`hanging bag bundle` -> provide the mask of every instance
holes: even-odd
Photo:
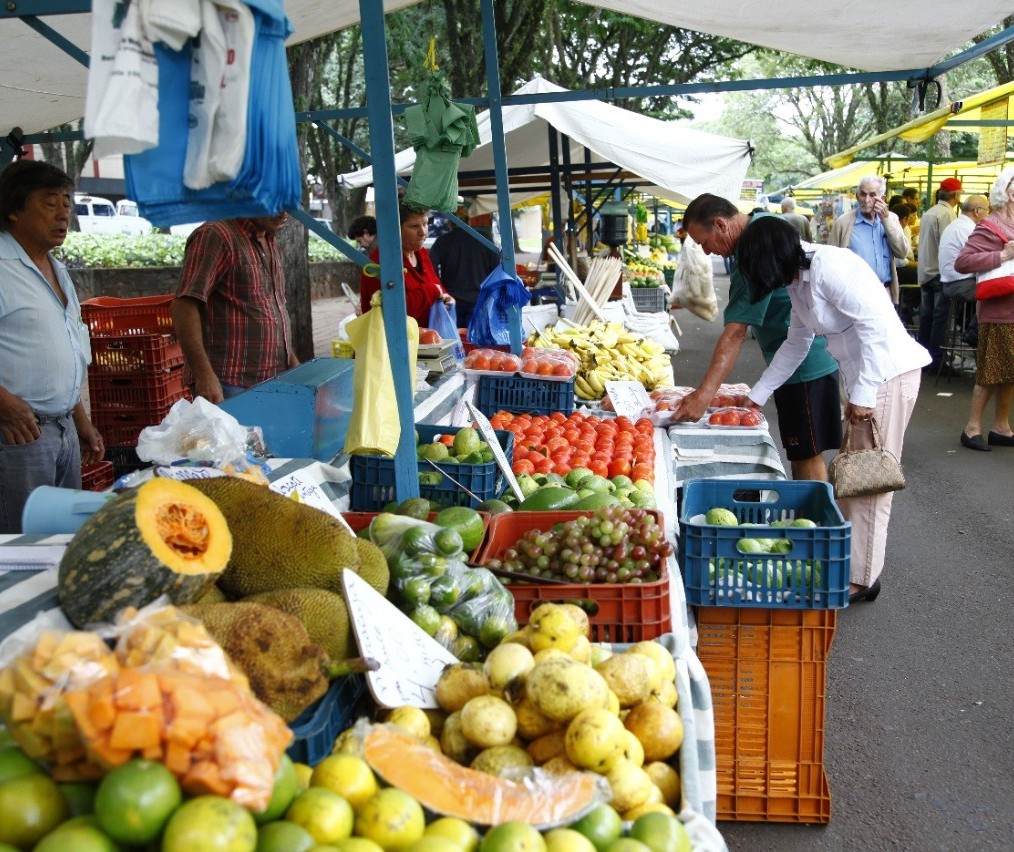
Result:
[[[874,447],[867,449],[852,449],[851,438],[853,424],[850,420],[846,426],[840,453],[832,460],[828,468],[828,478],[833,486],[835,499],[876,495],[904,489],[907,485],[900,461],[889,451],[883,447],[878,424],[873,417],[870,421]]]

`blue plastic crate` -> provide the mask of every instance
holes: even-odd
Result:
[[[813,481],[774,481],[743,479],[699,479],[686,482],[680,516],[680,564],[689,605],[810,609],[832,609],[848,606],[851,524],[844,520],[828,483]],[[732,527],[690,522],[715,506],[729,509],[741,524],[768,524],[774,521],[806,518],[816,523],[818,527]],[[745,554],[737,548],[741,538],[788,539],[792,548],[786,553]]]
[[[500,496],[506,487],[506,480],[494,461],[482,464],[436,464],[475,495],[475,500],[443,476],[437,485],[420,485],[420,496],[445,505],[461,505],[475,508],[480,502]],[[395,489],[394,458],[374,455],[352,455],[350,459],[351,484],[351,511],[379,511],[388,503],[397,499]],[[457,430],[452,427],[417,424],[416,428],[421,443],[429,443],[438,435]],[[509,463],[513,460],[513,432],[498,429],[495,433]],[[437,472],[427,461],[418,461],[418,472]]]
[[[337,678],[322,697],[290,724],[295,739],[286,751],[292,761],[314,766],[330,754],[336,737],[355,721],[362,701],[367,694],[366,675],[356,674]]]
[[[508,375],[502,376],[482,375],[479,379],[476,407],[488,417],[501,410],[517,413],[533,413],[549,415],[557,411],[569,416],[574,410],[574,378],[564,381],[553,381]]]

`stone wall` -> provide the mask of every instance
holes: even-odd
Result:
[[[128,298],[175,293],[180,273],[180,267],[141,268],[71,269],[70,274],[76,285],[80,301],[100,296]],[[310,264],[311,288],[311,299],[342,297],[341,283],[347,283],[355,294],[359,291],[360,269],[352,262],[323,262]]]

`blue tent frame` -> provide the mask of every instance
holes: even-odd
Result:
[[[368,118],[377,210],[377,223],[380,239],[380,279],[387,308],[384,317],[393,368],[402,439],[394,460],[396,489],[399,499],[419,495],[414,444],[413,385],[403,321],[406,308],[400,246],[396,198],[398,181],[394,166],[393,117],[411,105],[391,103],[383,0],[359,0],[364,53],[372,57],[365,70],[366,108],[318,110],[297,113],[297,121],[311,121],[325,128],[329,120],[356,116]],[[606,88],[503,97],[500,82],[493,0],[480,0],[487,93],[484,98],[465,98],[460,101],[490,109],[498,213],[502,222],[510,223],[509,177],[501,109],[504,105],[587,100],[610,100],[807,86],[897,81],[905,80],[923,96],[937,76],[1014,40],[1014,26],[936,65],[925,68],[880,72],[864,72],[685,84]],[[88,55],[41,19],[48,16],[91,12],[91,0],[13,0],[0,8],[1,18],[18,18],[87,68]],[[81,138],[80,132],[22,134],[16,129],[0,141],[0,164],[15,156],[23,144]],[[368,259],[329,232],[300,209],[288,212],[362,267]],[[502,266],[510,273],[515,267],[513,239],[505,239],[501,251]],[[549,172],[555,200],[554,214],[559,214],[559,186],[563,169],[558,161]],[[511,343],[517,352],[521,342],[520,315],[511,323]],[[560,215],[554,215],[557,229],[561,225]]]

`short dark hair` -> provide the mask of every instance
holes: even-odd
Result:
[[[363,215],[356,218],[350,223],[347,234],[351,238],[361,235],[364,231],[373,236],[377,234],[377,225],[375,217],[367,215]]]
[[[911,198],[918,198],[919,192],[917,188],[911,187],[905,187],[902,191],[902,197],[906,199]]]
[[[705,193],[695,198],[688,206],[683,215],[684,228],[691,224],[699,225],[711,228],[716,218],[729,219],[739,215],[740,211],[736,206],[726,199],[716,195]]]
[[[901,202],[893,207],[890,211],[897,215],[899,219],[915,214],[917,210],[915,206],[907,203]]]
[[[793,226],[780,217],[767,216],[757,218],[743,231],[737,246],[737,257],[741,271],[749,283],[752,302],[758,302],[774,290],[785,286],[796,278],[799,271],[806,263],[806,255],[801,245],[799,234]]]
[[[22,159],[9,164],[0,174],[0,231],[7,231],[11,215],[24,210],[30,194],[39,189],[52,189],[73,191],[74,182],[64,171],[44,161]]]

